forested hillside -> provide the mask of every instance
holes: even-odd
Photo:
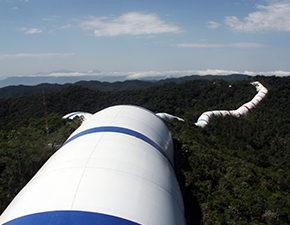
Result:
[[[82,111],[94,113],[108,106],[120,104],[130,104],[142,106],[154,112],[166,112],[184,118],[185,122],[172,121],[166,123],[172,133],[174,139],[176,151],[176,171],[184,197],[188,224],[214,224],[290,224],[290,132],[290,77],[271,77],[258,76],[245,80],[232,83],[224,80],[205,80],[201,79],[183,82],[178,84],[173,82],[145,89],[114,92],[104,92],[79,86],[69,86],[53,93],[46,93],[49,133],[46,134],[42,93],[32,95],[28,97],[12,98],[0,101],[0,205],[1,212],[18,192],[48,158],[52,154],[56,151],[59,143],[63,143],[70,133],[80,124],[79,120],[61,120],[62,115],[75,111]],[[265,98],[243,118],[225,117],[213,118],[205,128],[196,127],[194,124],[199,116],[205,111],[219,109],[236,109],[240,106],[254,97],[257,90],[249,83],[254,80],[260,82],[270,91]]]

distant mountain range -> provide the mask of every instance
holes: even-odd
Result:
[[[41,74],[32,77],[31,76],[15,77],[10,77],[0,81],[0,88],[13,85],[36,85],[45,83],[56,84],[74,83],[82,80],[86,80],[88,81],[92,80],[96,80],[104,82],[108,82],[123,81],[125,80],[126,76],[74,76],[41,76]]]
[[[123,81],[109,82],[111,78],[112,80],[116,79],[111,76],[109,80],[104,77],[97,80],[93,80],[87,81],[90,77],[96,79],[96,76],[72,77],[28,77],[8,78],[1,82],[0,89],[0,99],[15,98],[24,96],[28,96],[36,93],[45,92],[53,92],[61,89],[67,86],[72,85],[79,85],[90,89],[94,89],[102,91],[119,91],[126,90],[141,89],[163,84],[171,82],[180,83],[188,80],[201,79],[205,79],[209,80],[220,79],[226,80],[232,82],[238,81],[251,78],[251,76],[240,74],[233,74],[231,75],[218,76],[214,75],[208,75],[204,76],[194,75],[177,78],[171,78],[165,79],[154,77],[155,81],[149,80],[125,80]],[[13,81],[14,79],[18,79],[18,83],[24,83],[20,85],[14,85],[6,86],[2,83],[6,80],[6,84]],[[125,79],[125,77],[118,77],[119,80]],[[79,81],[81,77],[84,80]],[[24,84],[30,84],[28,85],[22,85]]]

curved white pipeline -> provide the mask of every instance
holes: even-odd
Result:
[[[67,114],[61,118],[66,119],[72,119],[77,116],[81,117],[82,118],[82,122],[83,122],[89,119],[93,114],[85,112],[74,112]]]
[[[256,89],[258,92],[251,101],[248,102],[244,104],[236,110],[221,110],[209,111],[205,112],[200,116],[195,124],[197,126],[201,127],[205,127],[209,122],[212,117],[217,116],[225,116],[230,115],[228,116],[242,117],[246,115],[249,110],[253,108],[265,97],[268,92],[267,88],[264,87],[261,83],[256,81],[257,82],[252,82],[251,84],[256,87]]]
[[[167,120],[171,120],[176,119],[179,121],[185,122],[183,121],[185,120],[176,116],[171,115],[167,113],[156,113],[155,115],[161,119]]]

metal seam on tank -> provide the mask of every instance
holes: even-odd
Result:
[[[167,190],[155,182],[148,179],[126,171],[123,171],[115,169],[100,167],[86,166],[87,164],[86,162],[86,165],[83,166],[73,167],[70,168],[76,168],[83,169],[82,176],[81,174],[80,183],[82,179],[84,174],[87,169],[92,169],[110,171],[115,171],[120,173],[127,174],[132,176],[137,177],[140,179],[145,180],[159,187],[170,195],[177,203],[182,213],[184,213],[184,210],[180,203],[171,192]],[[53,173],[57,171],[67,170],[69,168],[58,168],[60,169],[52,170],[50,171],[42,174],[34,178],[38,178],[45,175],[49,173]],[[74,202],[77,194],[77,190],[76,192],[72,202],[72,205],[71,209],[73,208]],[[172,170],[170,171],[174,174],[173,168],[171,168]],[[78,184],[77,189],[78,191],[79,185],[79,184]]]
[[[71,208],[73,208],[77,193],[78,193],[79,187],[83,178],[84,175],[87,168],[87,164],[88,164],[93,154],[101,139],[102,138],[100,138],[93,149],[92,150],[90,155],[89,158],[88,158],[86,163],[83,168],[83,171],[79,180],[74,196],[71,204]],[[102,137],[104,134],[103,132]]]
[[[85,166],[81,167],[78,168],[84,168],[86,170],[87,168],[94,169],[100,169],[110,171],[115,171],[120,173],[127,174],[132,176],[137,177],[140,179],[145,180],[159,187],[171,196],[172,196],[172,197],[177,203],[182,213],[184,213],[184,209],[183,208],[180,204],[180,203],[171,192],[167,190],[158,184],[146,178],[136,175],[135,174],[123,171],[114,169],[101,167],[100,167]],[[67,168],[61,168],[63,169],[57,169],[59,170],[63,170]],[[175,172],[173,171],[172,171],[173,173]],[[55,171],[50,171],[53,172]],[[77,193],[76,194],[77,196]]]
[[[111,108],[118,107],[122,107],[122,109],[126,107],[128,107],[137,108],[146,112],[147,112],[160,120],[164,126],[165,130],[166,129],[169,133],[170,131],[166,125],[165,125],[164,121],[157,116],[151,111],[147,109],[140,106],[132,105],[115,105],[117,106],[112,106],[102,110],[96,113],[96,114],[104,110],[107,110]]]
[[[179,204],[179,202],[175,197],[175,196],[171,194],[172,193],[161,186],[154,182],[146,178],[136,175],[132,173],[127,172],[114,169],[100,167],[96,167],[88,166],[90,167],[85,167],[87,168],[100,169],[114,171],[121,173],[130,175],[136,177],[138,177],[140,179],[145,180],[159,187],[170,195],[177,203],[181,211],[182,212],[184,213],[183,207]],[[172,171],[173,173],[174,175],[174,171]]]
[[[163,127],[161,128],[163,128],[170,134],[170,138],[169,139],[171,139],[171,135],[170,131],[166,125],[165,125],[164,121],[157,116],[151,111],[145,108],[139,106],[131,105],[125,105],[121,108],[123,109],[127,107],[126,106],[132,107],[133,108],[137,108],[146,112],[147,112],[152,115],[156,118],[161,121]],[[134,118],[136,120],[142,123],[143,124],[144,124],[149,128],[157,134],[155,135],[158,135],[160,139],[164,141],[167,144],[164,146],[168,146],[168,141],[169,141],[167,138],[167,140],[162,137],[162,135],[159,135],[159,133],[151,127],[149,126],[147,126],[148,125],[142,122],[144,121]],[[164,151],[166,154],[165,148]]]
[[[126,118],[135,119],[133,120],[137,121],[142,124],[146,126],[147,129],[149,129],[155,133],[155,135],[159,135],[158,136],[162,142],[167,143],[163,146],[168,146],[168,142],[171,141],[167,139],[169,138],[165,139],[161,134],[160,136],[159,132],[154,129],[150,126],[149,126],[141,120],[135,118],[130,116],[126,116]],[[169,133],[170,133],[170,132],[167,127],[160,118],[157,119],[161,120],[163,128]],[[167,155],[165,149],[162,150],[165,152],[166,156]],[[171,134],[170,137],[169,139],[171,139]],[[153,115],[155,115],[154,113]],[[168,157],[169,159],[169,156]]]
[[[63,145],[64,146],[70,142],[76,139],[89,134],[96,133],[100,133],[104,132],[119,133],[131,136],[132,137],[138,138],[138,139],[143,141],[155,148],[156,150],[162,154],[172,167],[173,167],[173,165],[171,161],[168,157],[165,151],[154,141],[145,135],[136,131],[127,128],[112,126],[101,126],[103,127],[98,127],[90,128],[86,130],[80,132],[68,139]]]

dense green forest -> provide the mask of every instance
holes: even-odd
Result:
[[[158,86],[137,90],[127,90],[116,92],[92,90],[82,86],[72,85],[52,93],[46,93],[49,133],[46,133],[43,104],[43,95],[39,93],[27,97],[0,99],[0,211],[1,213],[13,198],[48,158],[57,150],[59,143],[63,143],[70,133],[80,125],[78,118],[72,121],[60,119],[63,115],[75,111],[96,112],[111,105],[124,104],[130,104],[142,106],[154,112],[166,112],[184,118],[185,122],[172,121],[166,123],[171,131],[174,140],[176,153],[175,158],[176,171],[184,197],[187,224],[290,224],[290,132],[290,77],[271,77],[257,76],[240,81],[231,82],[223,80],[193,80],[180,83],[171,82]],[[249,83],[254,80],[260,82],[270,91],[265,98],[243,118],[225,117],[216,117],[204,128],[197,127],[193,124],[204,111],[219,109],[236,109],[240,106],[254,97],[257,90]]]

